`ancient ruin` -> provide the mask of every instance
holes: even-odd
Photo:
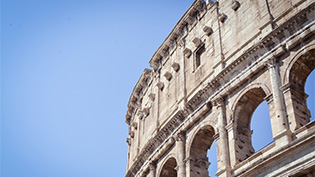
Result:
[[[315,121],[310,121],[311,115],[306,102],[307,96],[304,90],[306,80],[315,67],[315,0],[223,0],[211,1],[195,0],[157,50],[149,62],[152,69],[145,69],[131,94],[126,115],[126,122],[129,126],[128,149],[128,157],[126,177],[142,177],[146,176],[155,177],[208,177],[208,168],[210,164],[207,157],[207,151],[214,142],[217,150],[217,167],[216,176],[220,177],[237,176],[241,177],[254,176],[287,176],[294,177],[298,176],[315,177]],[[263,101],[267,101],[269,110],[273,142],[260,150],[255,151],[252,145],[252,130],[250,126],[252,114]]]

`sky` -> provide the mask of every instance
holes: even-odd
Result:
[[[1,0],[1,122],[1,177],[112,177],[125,176],[128,146],[125,141],[128,136],[128,127],[125,121],[125,115],[130,94],[144,69],[149,67],[149,61],[154,53],[162,43],[180,18],[193,2],[193,0],[126,1],[84,0]],[[314,88],[314,84],[309,87]]]
[[[105,177],[124,176],[126,171],[128,126],[125,122],[125,115],[129,98],[135,85],[145,68],[149,68],[149,60],[193,1],[189,0],[130,1],[124,0],[117,1],[95,0],[1,0],[1,102],[2,106],[1,115],[1,177]]]

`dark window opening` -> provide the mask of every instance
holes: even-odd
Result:
[[[197,69],[201,64],[201,60],[202,56],[205,51],[205,49],[204,45],[201,45],[201,47],[200,45],[196,51],[195,60],[195,69]]]

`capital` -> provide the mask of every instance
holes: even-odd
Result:
[[[275,57],[271,57],[273,58],[268,59],[265,63],[264,65],[268,67],[268,69],[275,68],[276,66],[277,59]]]
[[[217,106],[223,106],[224,104],[224,98],[222,96],[218,97],[218,98],[214,100],[214,105]]]
[[[156,162],[153,161],[150,163],[149,164],[150,171],[154,171],[156,168]]]
[[[186,136],[186,132],[185,131],[181,131],[176,135],[176,139],[175,137],[176,141],[185,141]]]

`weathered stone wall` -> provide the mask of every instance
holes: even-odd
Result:
[[[315,28],[315,3],[310,0],[237,0],[219,0],[215,2],[196,0],[182,17],[169,35],[155,53],[150,61],[152,69],[145,69],[130,97],[126,117],[126,121],[129,126],[127,176],[175,176],[207,176],[209,163],[206,154],[212,143],[216,143],[218,164],[217,176],[289,176],[308,174],[314,175],[315,157],[314,149],[315,141],[315,123],[310,121],[311,115],[306,103],[307,95],[303,89],[308,75],[315,69],[315,42],[314,38]],[[252,146],[252,132],[250,127],[251,117],[255,110],[263,101],[267,101],[269,110],[272,132],[274,142],[256,153]]]

